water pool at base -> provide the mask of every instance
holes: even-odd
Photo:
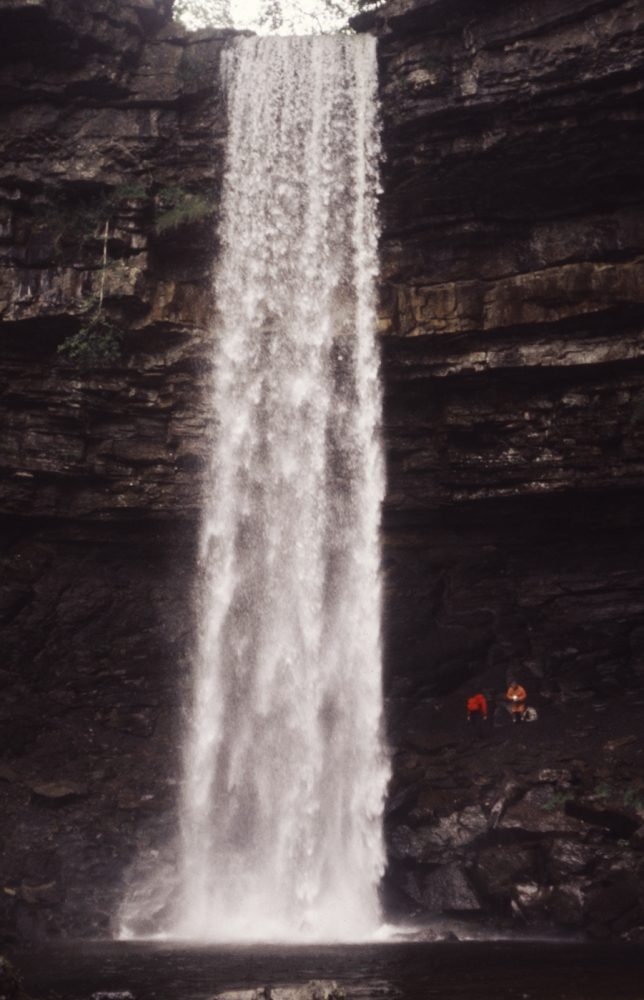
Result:
[[[127,992],[136,1000],[210,1000],[224,990],[295,985],[317,979],[334,980],[345,990],[347,1000],[644,1000],[644,947],[603,943],[579,944],[508,940],[491,942],[427,943],[405,943],[352,946],[323,946],[290,948],[285,946],[193,947],[127,942],[63,943],[43,949],[15,953],[15,961],[34,1000],[91,1000],[94,993]]]

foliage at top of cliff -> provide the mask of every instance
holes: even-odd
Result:
[[[210,27],[232,27],[252,30],[262,34],[312,34],[348,30],[348,20],[359,12],[381,6],[382,0],[175,0],[173,11],[176,17],[191,29]]]
[[[191,223],[198,222],[213,215],[216,210],[216,201],[208,194],[190,192],[178,187],[169,187],[160,190],[156,198],[157,209],[155,221],[155,230],[159,234],[175,230]]]

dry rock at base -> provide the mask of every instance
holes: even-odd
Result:
[[[229,991],[222,994],[216,994],[213,1000],[345,1000],[345,992],[332,981],[313,981],[303,985],[284,987],[263,987],[253,990]]]

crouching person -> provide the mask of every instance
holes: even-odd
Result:
[[[514,680],[511,682],[506,694],[506,698],[510,706],[513,724],[523,721],[524,714],[526,709],[526,702],[527,694],[524,688]]]
[[[487,701],[485,697],[481,692],[467,699],[467,720],[469,724],[473,719],[476,721],[487,720],[488,716],[488,712]]]

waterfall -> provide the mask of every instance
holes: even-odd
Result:
[[[357,940],[372,934],[380,924],[378,886],[383,870],[382,806],[388,772],[381,734],[379,520],[384,478],[378,430],[380,411],[374,286],[377,268],[377,79],[375,43],[371,37],[323,36],[237,39],[224,56],[230,127],[219,231],[222,249],[215,281],[216,318],[213,324],[212,435],[200,544],[199,628],[191,701],[185,735],[179,880],[167,931],[178,937],[212,940]]]

